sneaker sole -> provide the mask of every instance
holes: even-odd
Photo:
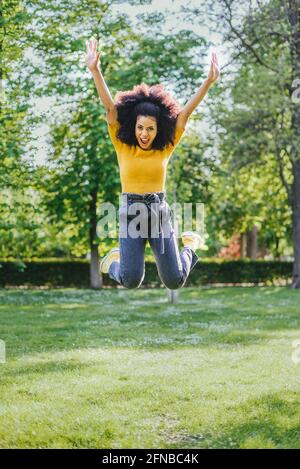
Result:
[[[108,257],[111,253],[119,251],[119,248],[115,248],[111,249],[107,255],[101,260],[100,265],[100,272],[103,273],[108,273],[108,271],[102,272],[102,268],[104,264]]]

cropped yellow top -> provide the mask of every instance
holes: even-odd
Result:
[[[169,159],[184,133],[185,129],[175,129],[174,146],[170,143],[162,150],[144,150],[137,145],[133,146],[124,143],[116,137],[118,131],[120,127],[118,120],[115,124],[108,124],[108,129],[110,137],[116,151],[120,173],[122,192],[144,194],[148,192],[161,192],[165,191],[166,170]]]

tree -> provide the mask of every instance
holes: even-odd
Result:
[[[212,197],[207,212],[207,223],[210,236],[217,238],[216,246],[217,252],[225,240],[240,234],[240,255],[255,258],[259,251],[269,249],[276,258],[283,253],[282,249],[292,241],[292,236],[290,222],[290,208],[288,204],[286,194],[278,173],[277,162],[275,158],[268,154],[261,158],[261,162],[258,166],[255,161],[239,168],[226,159],[227,152],[224,150],[223,162],[218,171],[215,172],[211,180]],[[237,133],[229,128],[227,134],[236,137]],[[280,239],[282,243],[281,248],[279,244]],[[230,117],[228,115],[228,126]]]
[[[258,1],[254,3],[250,0],[239,1],[233,0],[220,0],[208,4],[208,17],[222,28],[225,42],[231,50],[231,57],[225,68],[230,65],[231,67],[224,76],[232,81],[240,65],[250,73],[249,77],[252,81],[252,91],[248,86],[248,93],[244,90],[245,102],[257,97],[257,78],[259,69],[259,75],[264,75],[269,80],[272,93],[271,100],[266,81],[263,89],[259,89],[260,102],[258,106],[260,113],[257,120],[249,119],[240,148],[244,156],[244,163],[247,156],[246,150],[250,151],[250,158],[265,153],[272,136],[276,136],[272,152],[277,160],[278,169],[291,211],[293,234],[294,260],[292,288],[300,288],[300,124],[300,106],[294,98],[297,84],[297,80],[300,76],[300,43],[299,0],[272,0],[268,2],[262,2]],[[292,180],[286,178],[285,165],[288,158],[291,169]],[[263,127],[267,121],[268,130],[273,118],[273,131],[267,140],[267,131]],[[264,129],[264,137],[260,141],[261,145],[257,147],[257,135],[258,129],[262,138]],[[190,10],[191,18],[200,13],[198,8]],[[244,115],[248,110],[244,108]],[[236,140],[240,139],[239,133]]]
[[[276,96],[280,95],[276,108],[273,108],[273,125],[276,133],[274,137],[274,153],[278,162],[278,170],[284,187],[287,193],[287,199],[291,208],[293,233],[294,256],[293,277],[291,287],[300,289],[300,110],[299,105],[293,97],[296,80],[300,78],[300,0],[291,0],[287,1],[275,0],[265,3],[257,2],[257,8],[253,9],[251,2],[244,2],[244,6],[248,6],[248,13],[245,19],[239,27],[234,23],[234,1],[222,0],[220,4],[224,5],[224,19],[228,27],[228,39],[234,40],[239,46],[237,50],[239,58],[246,57],[257,64],[269,77],[273,76],[272,84],[277,79]],[[285,165],[287,158],[291,167],[292,181],[286,177]],[[264,101],[267,110],[270,102]]]
[[[34,121],[30,119],[30,105],[28,100],[32,87],[32,83],[29,73],[22,73],[24,62],[24,51],[23,42],[25,41],[26,29],[31,19],[25,10],[20,1],[16,0],[6,1],[2,0],[0,3],[0,53],[1,57],[0,70],[0,121],[1,129],[0,152],[0,188],[16,187],[26,180],[29,163],[22,159],[25,145],[29,142],[31,127]]]
[[[32,16],[25,8],[23,2],[16,0],[7,1],[3,0],[0,3],[0,52],[1,56],[0,71],[0,124],[1,128],[0,151],[0,255],[19,257],[26,255],[27,250],[36,234],[36,226],[32,216],[35,208],[30,204],[30,187],[33,177],[32,162],[29,156],[34,149],[31,132],[37,120],[32,114],[32,107],[29,99],[33,88],[32,67],[27,63],[24,44],[30,47],[30,41],[26,36],[32,20]]]

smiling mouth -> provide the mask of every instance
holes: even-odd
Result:
[[[141,142],[144,144],[146,144],[150,141],[148,140],[145,141],[141,139]]]

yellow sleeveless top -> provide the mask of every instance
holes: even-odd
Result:
[[[168,162],[175,148],[179,142],[185,130],[186,129],[175,129],[174,146],[170,143],[162,150],[144,150],[137,145],[133,146],[124,143],[116,136],[121,124],[117,121],[114,125],[108,124],[108,129],[110,137],[116,151],[120,173],[122,192],[126,192],[142,194],[149,192],[165,192],[166,171]]]

